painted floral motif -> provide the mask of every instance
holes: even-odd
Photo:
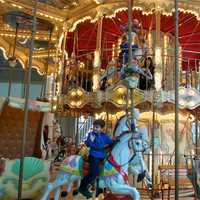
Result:
[[[25,199],[34,199],[38,197],[43,191],[48,182],[49,178],[49,174],[50,162],[31,157],[25,157],[24,162],[23,184],[22,187],[23,192],[22,193],[22,198]],[[0,178],[0,199],[3,200],[9,200],[16,199],[17,197],[18,186],[18,182],[20,163],[19,159],[15,159],[17,160],[6,160],[6,166],[5,171]]]

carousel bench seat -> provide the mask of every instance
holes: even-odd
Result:
[[[159,165],[160,179],[160,187],[162,194],[162,200],[164,197],[164,191],[167,190],[168,192],[168,199],[170,199],[171,194],[170,194],[172,189],[173,191],[175,188],[175,166],[173,165],[161,165],[160,167]],[[187,176],[187,170],[185,166],[179,166],[179,187],[183,189],[186,189],[191,187],[192,186],[190,181]]]

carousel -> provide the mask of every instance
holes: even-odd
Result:
[[[8,74],[6,95],[0,96],[0,200],[13,200],[17,199],[46,200],[50,199],[59,200],[82,200],[86,199],[101,200],[181,199],[200,199],[200,136],[199,132],[200,104],[200,49],[199,45],[200,25],[200,2],[194,0],[190,2],[183,0],[106,0],[0,0],[0,69],[6,68]],[[94,119],[103,119],[106,123],[104,131],[116,142],[108,151],[103,163],[99,175],[89,189],[93,196],[84,196],[78,192],[82,178],[89,173],[88,158],[89,149],[84,142],[87,135],[92,129]],[[18,70],[24,71],[21,79],[23,90],[22,94],[16,94],[15,79]],[[33,77],[36,73],[39,78],[41,87],[36,89],[38,94],[36,99],[29,96],[33,91]]]

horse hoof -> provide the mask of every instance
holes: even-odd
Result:
[[[79,193],[78,190],[74,190],[73,192],[73,196],[79,195],[77,194]]]
[[[68,194],[68,192],[64,191],[61,192],[61,197],[66,197]]]

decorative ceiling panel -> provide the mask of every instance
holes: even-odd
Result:
[[[44,3],[54,7],[56,7],[60,9],[67,9],[65,8],[69,9],[72,9],[78,6],[79,4],[79,0],[38,0],[42,3]]]

